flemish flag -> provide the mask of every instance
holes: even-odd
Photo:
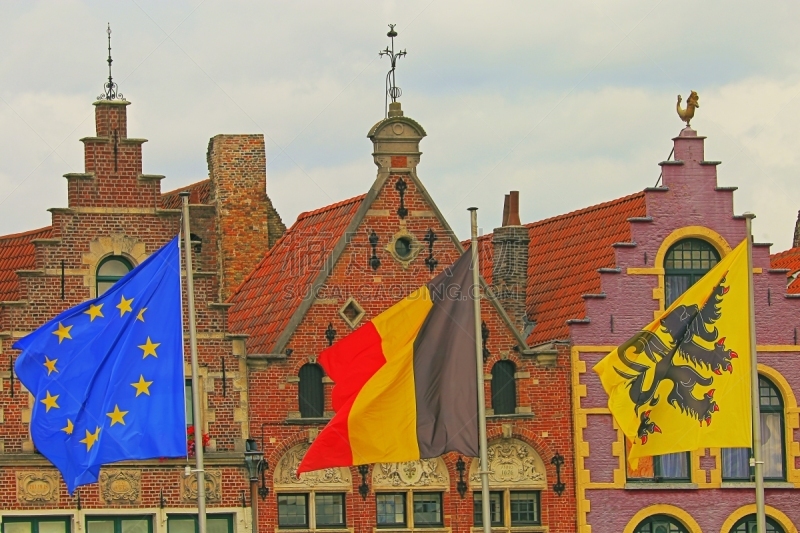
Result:
[[[695,450],[706,447],[748,447],[752,446],[750,394],[749,277],[747,270],[747,244],[745,240],[672,304],[661,316],[605,357],[594,367],[609,397],[609,408],[615,420],[630,442],[629,460],[634,469],[641,457]]]
[[[474,297],[470,253],[468,252],[432,280],[320,354],[319,362],[335,383],[332,393],[333,408],[337,413],[314,441],[299,466],[297,473],[334,467],[384,462],[400,462],[436,457],[448,451],[457,451],[468,456],[478,456],[477,383],[475,345]]]

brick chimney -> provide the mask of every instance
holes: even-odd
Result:
[[[798,218],[796,222],[793,241],[793,247],[800,247],[800,210],[798,213]]]
[[[527,319],[526,294],[528,273],[529,245],[530,240],[528,228],[521,225],[519,214],[519,191],[511,191],[505,198],[502,227],[495,229],[492,236],[493,256],[492,288],[504,308],[519,331],[523,331]]]
[[[266,160],[264,136],[260,134],[246,135],[218,135],[210,139],[207,156],[211,186],[211,202],[216,206],[219,266],[223,276],[220,285],[220,299],[225,301],[255,266],[271,246],[285,232],[285,227],[266,193]]]

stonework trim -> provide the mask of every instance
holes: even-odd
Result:
[[[395,490],[401,488],[409,488],[429,490],[439,489],[448,492],[451,484],[447,467],[442,457],[429,459],[423,459],[406,462],[384,463],[376,464],[372,470],[372,483],[374,490]]]
[[[84,275],[84,286],[89,287],[90,299],[96,297],[96,274],[99,263],[105,258],[112,255],[124,257],[133,263],[134,267],[148,257],[144,242],[135,239],[122,234],[113,234],[108,236],[96,238],[89,243],[89,252],[83,254],[82,263],[88,266],[88,271]]]
[[[654,266],[648,268],[632,267],[627,269],[627,275],[658,275],[658,286],[653,291],[653,299],[659,302],[658,310],[654,311],[654,318],[658,318],[665,309],[665,285],[664,281],[665,271],[663,267],[664,259],[670,247],[681,240],[692,238],[704,240],[713,246],[722,258],[733,250],[728,243],[720,234],[709,228],[702,226],[687,226],[675,230],[662,241],[654,259]],[[754,269],[754,271],[762,269]]]
[[[734,511],[723,523],[719,533],[729,533],[734,524],[740,519],[748,515],[757,513],[755,504],[749,504]],[[798,533],[798,529],[784,513],[777,509],[769,505],[765,505],[765,512],[766,516],[776,521],[783,528],[786,533]]]
[[[691,533],[702,533],[702,530],[697,522],[689,513],[678,507],[664,504],[654,504],[638,511],[628,523],[622,533],[633,533],[637,525],[647,517],[660,514],[669,516],[675,519],[679,522]]]

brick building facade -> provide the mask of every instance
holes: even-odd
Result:
[[[85,153],[85,173],[67,175],[68,207],[51,209],[52,225],[20,234],[0,237],[0,359],[2,363],[0,401],[0,515],[6,532],[39,533],[122,531],[147,533],[190,530],[194,519],[187,515],[196,503],[196,478],[183,476],[187,458],[118,463],[102,469],[98,483],[79,488],[71,498],[58,472],[34,449],[28,427],[33,399],[11,372],[18,353],[11,344],[60,312],[93,297],[179,233],[181,215],[178,191],[161,194],[162,176],[142,173],[142,144],[147,141],[127,136],[127,101],[114,100],[95,101],[96,135],[82,139]],[[248,434],[246,369],[243,338],[227,335],[226,299],[272,241],[278,240],[284,228],[266,193],[264,137],[256,135],[213,137],[208,148],[210,178],[186,188],[190,193],[201,393],[203,413],[191,413],[209,439],[206,457],[208,510],[216,533],[248,530],[250,513],[243,507],[241,491],[249,488],[242,455]]]
[[[347,528],[352,531],[394,530],[411,531],[471,531],[474,525],[474,491],[479,490],[476,461],[466,459],[461,473],[458,454],[412,462],[370,465],[363,473],[357,468],[334,468],[295,477],[295,469],[310,443],[331,417],[330,384],[316,361],[320,351],[409,294],[454,262],[463,249],[417,174],[424,128],[403,114],[399,103],[393,104],[388,118],[377,123],[369,132],[378,173],[367,194],[301,214],[230,299],[229,331],[249,334],[246,344],[249,373],[250,431],[254,438],[263,435],[263,446],[271,471],[266,483],[270,495],[259,503],[260,531],[291,529],[316,530]],[[574,532],[576,512],[572,467],[572,435],[569,404],[569,350],[562,346],[530,351],[515,324],[523,319],[507,312],[488,291],[482,301],[488,429],[495,531]],[[503,299],[514,299],[517,282],[525,283],[525,275],[512,267],[497,275],[507,281]],[[528,244],[512,226],[499,231],[507,237],[500,247]],[[566,459],[559,473],[551,461],[558,453]],[[562,493],[552,490],[560,476],[566,487]]]
[[[636,471],[627,466],[625,441],[608,408],[608,397],[592,367],[609,352],[636,333],[745,238],[745,219],[733,211],[733,187],[717,186],[717,162],[704,160],[704,139],[687,127],[674,140],[675,160],[662,162],[662,184],[620,199],[527,225],[530,236],[527,310],[532,328],[527,340],[530,346],[552,343],[570,350],[572,417],[575,433],[575,478],[577,493],[577,530],[581,533],[748,533],[753,526],[755,497],[747,449],[705,449],[641,461]],[[800,323],[797,276],[800,269],[800,249],[796,248],[770,256],[770,245],[756,243],[753,250],[762,432],[764,444],[768,532],[797,532],[800,515],[800,412],[796,399],[800,386],[800,351],[797,334]],[[494,235],[483,238],[484,275],[489,279]]]

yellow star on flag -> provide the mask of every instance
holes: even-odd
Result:
[[[72,339],[70,332],[73,326],[71,325],[67,326],[63,326],[62,322],[58,322],[58,330],[51,332],[59,337],[59,345],[65,338]]]
[[[90,315],[90,322],[93,322],[94,319],[98,317],[104,317],[101,310],[104,304],[102,303],[98,305],[90,304],[90,308],[83,313]]]
[[[59,408],[57,401],[60,395],[52,395],[46,390],[46,398],[39,401],[46,406],[46,413],[52,408]]]
[[[50,360],[46,355],[45,357],[45,361],[44,365],[47,369],[48,373],[48,377],[54,371],[58,373],[58,371],[56,368],[56,363],[58,359],[56,359]]]
[[[67,425],[63,428],[60,430],[63,431],[68,435],[71,435],[73,432],[74,426],[71,420],[67,418]]]
[[[117,423],[121,423],[119,424],[125,425],[124,417],[129,411],[120,411],[118,405],[115,405],[114,411],[106,414],[111,418],[111,427]]]
[[[160,343],[153,343],[148,335],[146,344],[137,346],[143,350],[143,360],[149,355],[151,355],[157,358],[156,349],[159,345],[160,347]]]
[[[146,306],[145,308],[141,308],[136,318],[141,321],[144,322],[144,314],[147,310]]]
[[[149,390],[149,386],[154,382],[150,381],[145,381],[143,375],[140,375],[140,380],[136,383],[132,383],[131,385],[136,388],[136,397],[143,393],[148,395],[150,395]]]
[[[126,300],[122,294],[120,302],[116,307],[120,310],[120,317],[124,316],[125,312],[132,312],[132,308],[131,305],[134,299],[132,298]]]
[[[86,444],[87,448],[87,453],[91,449],[93,445],[99,438],[99,434],[101,427],[100,429],[99,425],[94,433],[90,433],[87,428],[85,438],[80,440],[79,442]]]

